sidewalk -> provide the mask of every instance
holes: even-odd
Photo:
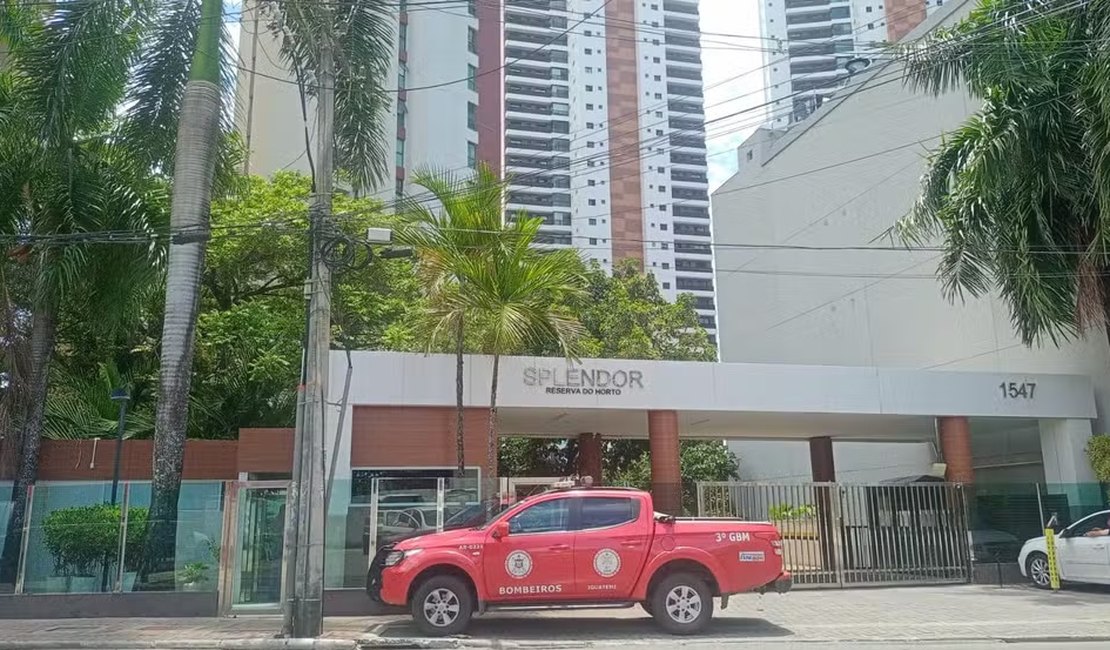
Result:
[[[38,621],[0,621],[0,650],[87,648],[222,648],[229,649],[298,648],[326,650],[352,650],[357,647],[482,647],[515,648],[635,646],[700,644],[766,646],[820,641],[871,642],[1086,640],[1110,642],[1110,589],[1071,589],[1055,594],[1021,587],[960,586],[936,587],[796,591],[786,595],[746,596],[733,598],[727,610],[717,611],[713,624],[704,636],[682,641],[660,633],[641,609],[506,613],[476,618],[466,638],[445,640],[421,640],[407,617],[327,618],[323,639],[303,642],[274,639],[281,622],[273,617],[226,619],[81,619]]]

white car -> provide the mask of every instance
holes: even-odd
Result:
[[[1083,518],[1065,529],[1056,536],[1055,547],[1060,580],[1110,585],[1110,510],[1104,510]],[[1050,584],[1046,547],[1046,538],[1042,536],[1025,542],[1018,557],[1019,565],[1023,576],[1028,577],[1035,586],[1046,589]]]

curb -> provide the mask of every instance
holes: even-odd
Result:
[[[915,645],[974,642],[992,642],[1004,644],[1096,642],[1110,642],[1110,635],[1042,636],[961,636],[941,637],[841,638],[830,639],[812,638],[799,638],[789,635],[775,638],[712,637],[676,637],[667,640],[671,647],[680,647],[692,644],[712,644],[718,646],[746,645],[771,646],[783,644],[802,645],[835,643],[853,647],[866,647],[880,644],[884,647],[891,643]],[[370,650],[380,648],[434,650],[480,649],[521,650],[592,648],[602,648],[616,646],[640,646],[652,643],[665,643],[663,639],[656,640],[604,639],[558,641],[552,640],[505,641],[490,639],[458,638],[429,639],[425,638],[392,638],[370,637],[357,640],[358,650]]]
[[[136,641],[111,641],[99,640],[62,642],[56,641],[32,641],[0,642],[0,650],[357,650],[356,641],[347,639],[295,639],[273,638],[252,638],[248,639],[195,639]]]

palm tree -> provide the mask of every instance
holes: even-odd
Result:
[[[966,292],[978,297],[997,287],[1010,307],[1012,323],[1028,346],[1047,338],[1055,343],[1081,334],[1088,326],[1106,323],[1110,313],[1110,52],[1104,47],[1110,34],[1110,4],[1052,0],[1034,5],[1023,0],[985,0],[966,19],[900,51],[909,86],[934,95],[962,89],[981,101],[981,108],[934,151],[921,183],[921,194],[910,215],[895,226],[906,242],[918,244],[941,238],[945,250],[938,270],[946,296],[953,300]]]
[[[153,164],[170,166],[169,134],[176,130],[172,160],[174,182],[171,226],[176,236],[170,245],[161,354],[160,386],[156,417],[154,476],[146,557],[148,573],[156,568],[172,570],[177,511],[187,427],[194,340],[214,181],[218,171],[233,169],[229,156],[220,156],[221,121],[229,114],[221,110],[221,63],[226,88],[230,55],[226,50],[221,55],[222,0],[193,0],[160,0],[132,88],[135,107],[129,115],[136,131],[158,134],[151,149],[163,158],[152,157]],[[315,0],[260,0],[254,9],[268,16],[267,26],[281,42],[281,57],[296,74],[307,94],[312,96],[319,70],[318,44],[330,39],[335,49],[336,164],[357,192],[381,180],[387,168],[380,116],[390,106],[382,89],[391,50],[391,4],[383,0],[338,0],[324,4]]]
[[[437,349],[445,336],[451,336],[456,359],[456,474],[460,479],[465,476],[464,355],[466,328],[469,321],[468,305],[459,299],[462,291],[462,268],[466,261],[498,245],[503,221],[505,185],[488,166],[482,164],[474,175],[460,176],[448,172],[422,171],[414,174],[413,183],[425,189],[439,206],[409,197],[402,204],[409,223],[397,231],[398,240],[414,248],[418,259],[416,268],[428,300],[425,328],[429,333],[425,347],[429,352]]]
[[[32,265],[33,286],[24,292],[31,323],[25,385],[11,392],[21,399],[14,409],[20,458],[14,488],[9,532],[23,526],[26,488],[35,482],[45,418],[44,409],[61,310],[78,302],[102,316],[104,327],[109,328],[136,286],[150,280],[160,253],[154,245],[146,242],[156,223],[158,192],[147,170],[115,135],[116,112],[134,53],[137,26],[133,3],[127,0],[73,0],[53,8],[40,4],[5,3],[0,10],[7,48],[4,71],[0,71],[0,241],[13,246],[15,263]],[[97,244],[91,232],[124,231],[140,237],[127,246]],[[8,534],[2,565],[4,577],[10,577],[15,567],[18,535]]]
[[[487,443],[487,466],[492,470],[496,466],[498,433],[497,402],[500,357],[504,354],[518,353],[527,346],[553,342],[567,359],[576,356],[576,345],[584,330],[574,313],[566,306],[568,302],[585,295],[586,279],[578,252],[573,249],[544,250],[536,248],[536,237],[544,220],[521,213],[498,232],[499,245],[489,247],[481,255],[467,255],[459,266],[460,291],[454,297],[460,311],[471,311],[482,324],[485,351],[492,356],[492,366]]]

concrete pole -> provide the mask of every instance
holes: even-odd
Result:
[[[315,638],[322,634],[326,505],[324,444],[330,348],[331,274],[324,254],[331,230],[334,159],[334,137],[335,81],[333,45],[329,34],[321,38],[317,93],[316,97],[317,127],[315,174],[316,191],[310,211],[311,264],[310,294],[308,309],[303,400],[295,442],[294,475],[287,502],[293,506],[287,516],[286,542],[292,542],[293,557],[285,557],[290,594],[283,608],[283,631],[295,638]]]

